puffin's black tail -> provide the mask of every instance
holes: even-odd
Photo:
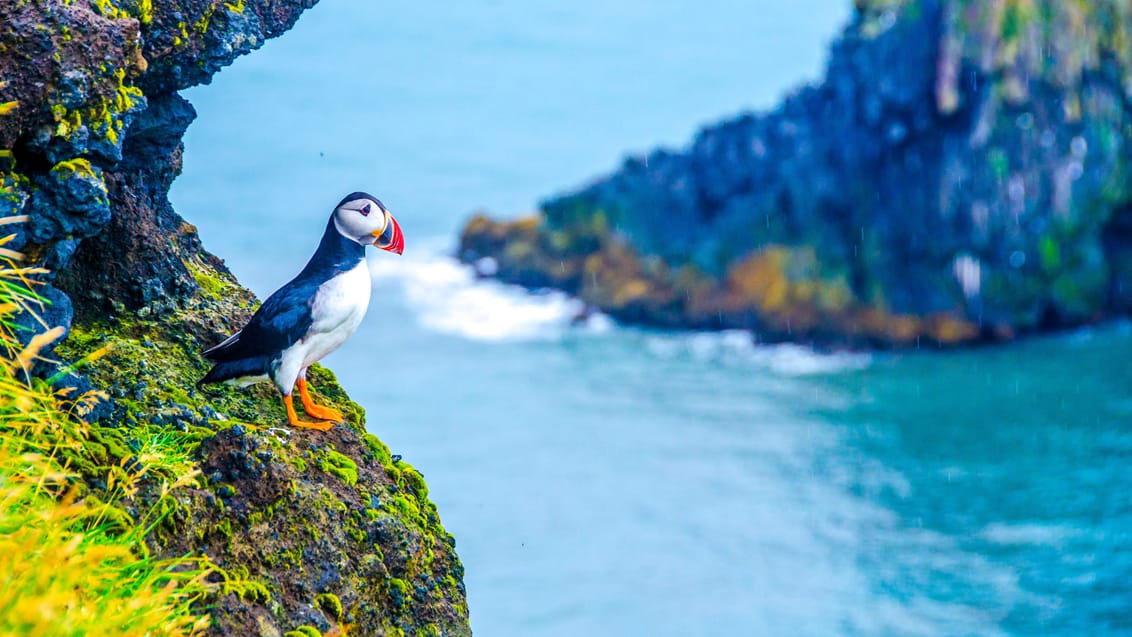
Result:
[[[253,357],[219,362],[201,379],[195,385],[200,390],[204,385],[218,383],[239,378],[261,376],[268,374],[270,367],[270,357]]]

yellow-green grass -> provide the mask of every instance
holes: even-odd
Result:
[[[16,337],[15,313],[37,307],[33,278],[40,273],[0,259],[0,635],[72,636],[89,635],[197,635],[209,625],[198,604],[215,586],[205,581],[215,568],[198,559],[160,560],[149,556],[144,537],[159,521],[172,491],[195,483],[197,475],[184,440],[155,426],[130,430],[132,455],[107,466],[91,454],[93,428],[83,419],[96,395],[73,395],[27,373],[44,346],[61,336],[61,330],[43,331],[24,347]],[[129,499],[143,482],[150,488],[156,483],[157,504],[138,508],[134,518],[118,505]],[[97,491],[87,487],[88,482],[98,483]]]

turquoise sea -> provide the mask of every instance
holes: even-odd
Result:
[[[371,254],[375,299],[360,333],[326,361],[369,412],[369,427],[424,474],[464,564],[473,630],[483,636],[894,635],[1132,635],[1132,325],[1119,324],[1000,347],[947,353],[819,354],[799,346],[755,347],[743,333],[667,333],[620,327],[602,317],[571,327],[577,303],[559,294],[534,295],[474,278],[450,258],[459,226],[477,208],[511,216],[534,210],[539,199],[611,170],[626,153],[688,142],[696,126],[745,109],[767,108],[791,88],[820,76],[826,45],[848,17],[849,0],[661,0],[450,3],[325,0],[287,34],[187,94],[201,115],[186,137],[185,170],[171,194],[177,208],[251,289],[264,296],[297,272],[313,250],[330,208],[344,193],[360,188],[377,194],[398,217],[407,235],[406,255]]]

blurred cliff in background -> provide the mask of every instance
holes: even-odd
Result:
[[[1130,103],[1132,95],[1132,7],[1121,1],[996,0],[857,0],[850,24],[832,46],[824,82],[798,90],[769,113],[743,115],[701,130],[687,148],[628,158],[620,170],[573,192],[546,200],[537,218],[498,223],[481,216],[470,221],[461,240],[460,258],[478,263],[481,273],[532,287],[560,287],[624,321],[672,327],[753,329],[761,339],[885,346],[964,343],[1081,324],[1129,312],[1132,307],[1132,199],[1128,182]]]

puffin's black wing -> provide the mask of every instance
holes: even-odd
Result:
[[[306,335],[312,323],[311,304],[319,286],[297,279],[290,282],[271,295],[256,312],[245,327],[218,345],[204,352],[204,356],[212,360],[221,362],[258,357],[274,357]]]

